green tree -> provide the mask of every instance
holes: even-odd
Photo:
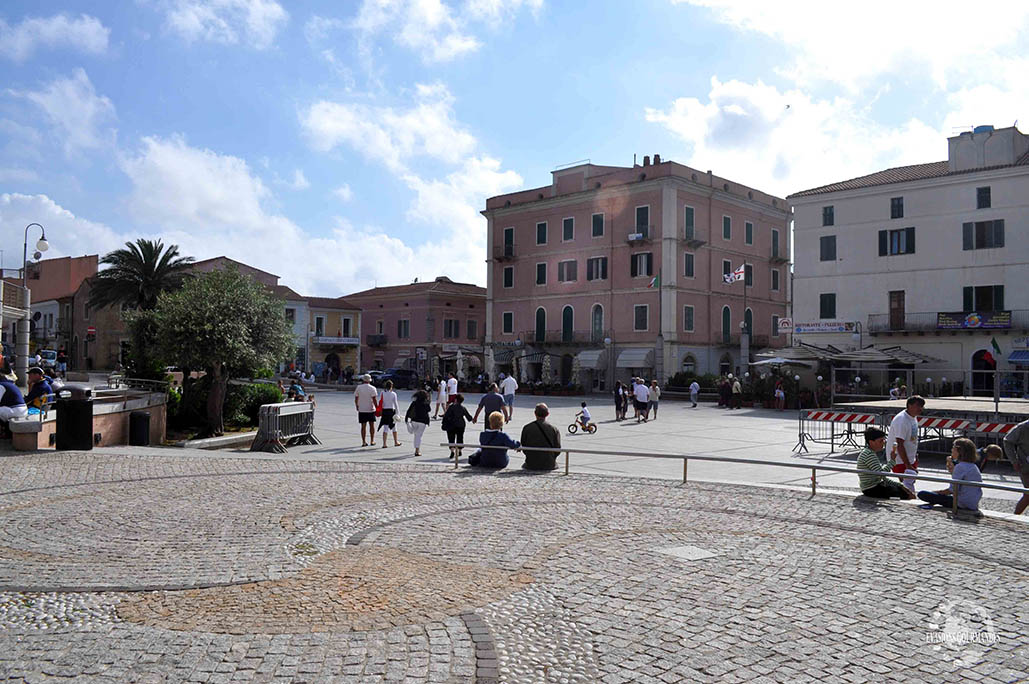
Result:
[[[160,294],[153,315],[159,350],[168,358],[173,358],[192,368],[205,368],[212,379],[206,410],[208,435],[221,435],[224,429],[223,412],[229,378],[253,374],[261,368],[272,366],[291,352],[294,346],[292,331],[283,314],[282,302],[274,298],[267,289],[236,269],[232,268],[197,275],[187,280],[179,290]]]

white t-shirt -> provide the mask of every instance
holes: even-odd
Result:
[[[375,387],[368,383],[362,383],[355,388],[355,397],[357,401],[357,407],[359,412],[367,413],[375,411],[375,405],[378,393]]]
[[[392,409],[396,410],[398,407],[398,398],[396,392],[391,390],[382,391],[382,409]]]
[[[889,395],[891,400],[899,399],[900,395],[899,388],[894,387],[890,389]]]
[[[505,377],[500,386],[501,394],[507,395],[511,395],[515,394],[518,388],[518,382],[511,376]]]
[[[441,380],[439,384],[438,391],[438,397],[441,402],[443,402],[446,400],[447,390],[447,384],[445,380]]]
[[[449,378],[446,384],[448,396],[452,396],[458,394],[458,382],[456,378]]]
[[[643,384],[636,384],[634,391],[636,399],[641,402],[645,402],[649,401],[649,390],[647,386]]]
[[[591,419],[591,415],[587,407],[582,407],[582,412],[581,410],[582,418],[583,422],[587,422]]]
[[[917,459],[918,439],[918,421],[905,410],[898,413],[891,422],[887,437],[886,454],[892,456],[898,439],[903,440],[908,459],[912,466]],[[898,464],[902,462],[898,447],[896,455],[896,460]]]
[[[700,388],[699,384],[695,381],[693,382],[692,382],[689,388],[690,393],[693,394],[699,393],[700,389]]]

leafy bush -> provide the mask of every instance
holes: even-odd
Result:
[[[706,374],[700,375],[693,373],[679,372],[670,377],[667,383],[667,388],[688,388],[691,383],[696,379],[702,390],[712,390],[717,389],[719,378],[716,374]]]
[[[227,389],[224,411],[224,419],[226,424],[238,427],[257,426],[259,415],[259,407],[264,404],[282,402],[282,393],[275,384],[230,384]],[[182,398],[176,397],[174,411],[169,400],[169,423],[174,427],[181,429],[201,428],[205,425],[207,400],[212,382],[208,375],[190,382],[189,386]]]

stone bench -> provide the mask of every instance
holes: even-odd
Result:
[[[51,410],[45,416],[35,415],[11,419],[8,424],[12,435],[12,447],[17,451],[32,451],[52,447],[56,432],[56,418],[55,411]]]

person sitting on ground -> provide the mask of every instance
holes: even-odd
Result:
[[[1005,435],[1003,443],[1005,453],[1015,472],[1020,478],[1024,488],[1029,488],[1029,419],[1017,424]],[[1016,504],[1014,512],[1017,516],[1024,513],[1029,506],[1029,493],[1023,495]]]
[[[0,378],[0,421],[6,426],[12,418],[28,416],[28,409],[23,395],[18,387],[11,381],[5,378]]]
[[[587,403],[584,400],[581,404],[581,411],[576,414],[579,423],[584,429],[587,428],[591,419],[591,415],[587,407]]]
[[[561,447],[561,436],[559,431],[546,420],[549,415],[549,407],[544,403],[538,403],[534,410],[535,420],[524,426],[521,433],[521,446],[526,447],[554,449]],[[552,470],[556,468],[556,461],[559,451],[524,451],[525,461],[523,468],[529,470]],[[582,410],[586,411],[584,401]]]
[[[48,403],[54,401],[54,395],[52,387],[47,380],[41,367],[34,366],[28,370],[28,376],[29,392],[25,399],[29,415],[38,415],[44,411]]]
[[[982,495],[982,488],[972,485],[963,485],[952,484],[946,489],[935,491],[918,491],[918,498],[928,503],[920,507],[930,510],[935,504],[948,508],[952,507],[954,502],[953,497],[956,486],[958,508],[974,511],[978,511],[978,505]],[[966,438],[959,438],[954,441],[947,465],[954,481],[963,481],[982,482],[981,474],[976,464],[976,451],[974,442]]]
[[[504,416],[506,422],[510,420],[507,406],[503,396],[499,393],[499,389],[496,383],[492,383],[489,387],[489,391],[482,396],[471,422],[476,423],[481,412],[485,409],[485,415],[488,416],[495,412],[501,412]]]
[[[504,415],[498,411],[489,414],[487,419],[489,428],[480,433],[480,448],[469,457],[469,465],[497,469],[504,469],[509,464],[508,449],[517,449],[521,446],[519,442],[512,439],[502,431],[504,424]]]
[[[866,429],[864,434],[866,445],[860,453],[857,462],[857,470],[862,471],[874,471],[884,473],[892,472],[896,462],[891,459],[884,463],[879,459],[878,452],[884,449],[887,433],[877,428],[871,427]],[[898,482],[891,479],[884,475],[859,472],[859,485],[864,495],[873,498],[890,498],[913,499],[914,494]]]
[[[472,417],[463,405],[464,395],[460,393],[456,397],[455,402],[449,405],[444,412],[441,423],[442,429],[446,432],[448,444],[463,444],[466,422],[472,422]],[[460,458],[462,448],[450,446],[451,458]]]

